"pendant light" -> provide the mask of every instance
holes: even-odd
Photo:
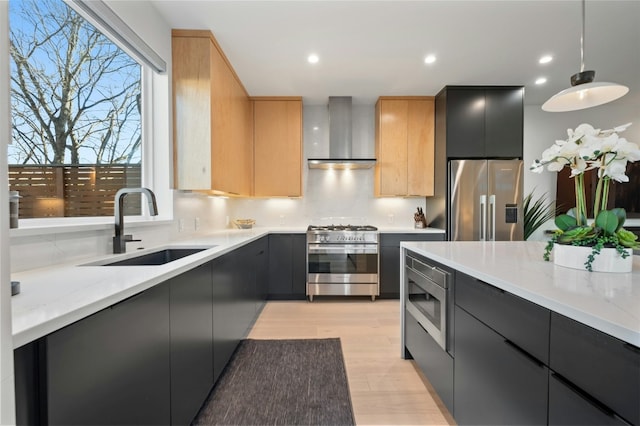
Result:
[[[581,65],[580,72],[571,76],[571,87],[556,94],[546,101],[542,106],[542,110],[550,112],[561,112],[579,110],[604,104],[613,101],[623,96],[629,91],[628,87],[614,83],[604,82],[593,82],[595,75],[595,70],[584,71],[584,64],[585,26],[585,0],[582,0],[582,32],[580,42]]]

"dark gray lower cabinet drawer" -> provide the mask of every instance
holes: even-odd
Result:
[[[640,349],[554,312],[551,317],[550,368],[632,424],[640,424]]]
[[[548,364],[550,311],[540,306],[462,273],[456,272],[455,303],[497,332],[527,351],[543,363]]]
[[[549,425],[601,426],[620,425],[629,425],[618,417],[614,415],[614,413],[602,406],[552,372],[549,380]]]
[[[547,424],[548,368],[539,362],[479,321],[464,310],[456,306],[455,311],[455,337],[456,341],[454,387],[454,417],[459,425],[540,425]]]
[[[408,311],[405,311],[405,344],[406,348],[438,394],[451,413],[453,413],[453,358],[439,346],[431,336],[419,324]]]

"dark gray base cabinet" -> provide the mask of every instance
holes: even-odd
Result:
[[[454,408],[453,403],[454,368],[453,361],[453,357],[443,350],[428,333],[414,318],[408,311],[405,311],[405,346],[411,356],[427,378],[436,391],[438,395],[450,412],[453,413]]]
[[[211,263],[207,263],[168,281],[170,289],[171,358],[171,425],[185,425],[190,423],[198,412],[213,385],[213,344],[212,340],[213,326]]]
[[[268,299],[277,300],[303,300],[306,296],[306,234],[271,234],[269,237],[269,270]]]
[[[454,416],[458,424],[539,424],[562,425],[613,425],[640,424],[640,349],[599,331],[457,271],[455,275],[455,303]]]
[[[547,367],[533,359],[529,355],[456,305],[455,312],[455,336],[456,342],[454,388],[454,416],[458,424],[463,425],[489,424],[494,425],[542,425],[547,423],[547,403],[548,371]]]
[[[444,234],[428,233],[379,233],[379,266],[380,298],[393,299],[399,299],[400,293],[400,242],[405,241],[444,241]]]
[[[45,338],[44,377],[44,393],[41,423],[56,425],[122,425],[126,424],[151,425],[169,424],[170,418],[170,347],[169,286],[165,283],[152,288],[49,335]]]
[[[241,340],[245,337],[264,304],[267,290],[267,238],[262,238],[118,303],[14,351],[16,386],[17,424],[104,425],[179,425],[190,424]]]
[[[627,343],[563,316],[553,313],[551,318],[550,355],[549,366],[560,379],[578,395],[582,396],[580,406],[588,404],[590,409],[581,409],[577,404],[573,405],[574,409],[557,401],[551,396],[550,403],[563,409],[550,412],[550,424],[567,424],[564,419],[573,418],[584,424],[620,424],[621,418],[631,424],[640,424],[640,349]],[[588,420],[586,413],[593,413]]]
[[[549,380],[549,425],[596,426],[617,426],[629,425],[610,410],[605,407],[555,373],[551,373]]]

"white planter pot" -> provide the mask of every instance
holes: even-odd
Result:
[[[592,266],[592,272],[612,272],[627,273],[632,271],[633,261],[633,253],[632,249],[624,249],[630,255],[623,259],[615,248],[603,248],[599,254],[595,256]],[[585,263],[592,250],[592,247],[585,247],[568,245],[554,244],[553,252],[553,260],[555,265],[577,269],[586,270]]]

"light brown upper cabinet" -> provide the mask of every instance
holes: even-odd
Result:
[[[415,97],[380,97],[376,104],[376,159],[374,192],[377,197],[394,196],[432,196],[434,189],[434,97]]]
[[[179,189],[212,191],[235,195],[250,195],[253,181],[252,106],[248,94],[210,31],[200,30],[172,30],[174,148],[174,188]]]
[[[302,99],[298,97],[253,97],[254,111],[254,193],[255,197],[279,196],[300,197],[302,192]]]

